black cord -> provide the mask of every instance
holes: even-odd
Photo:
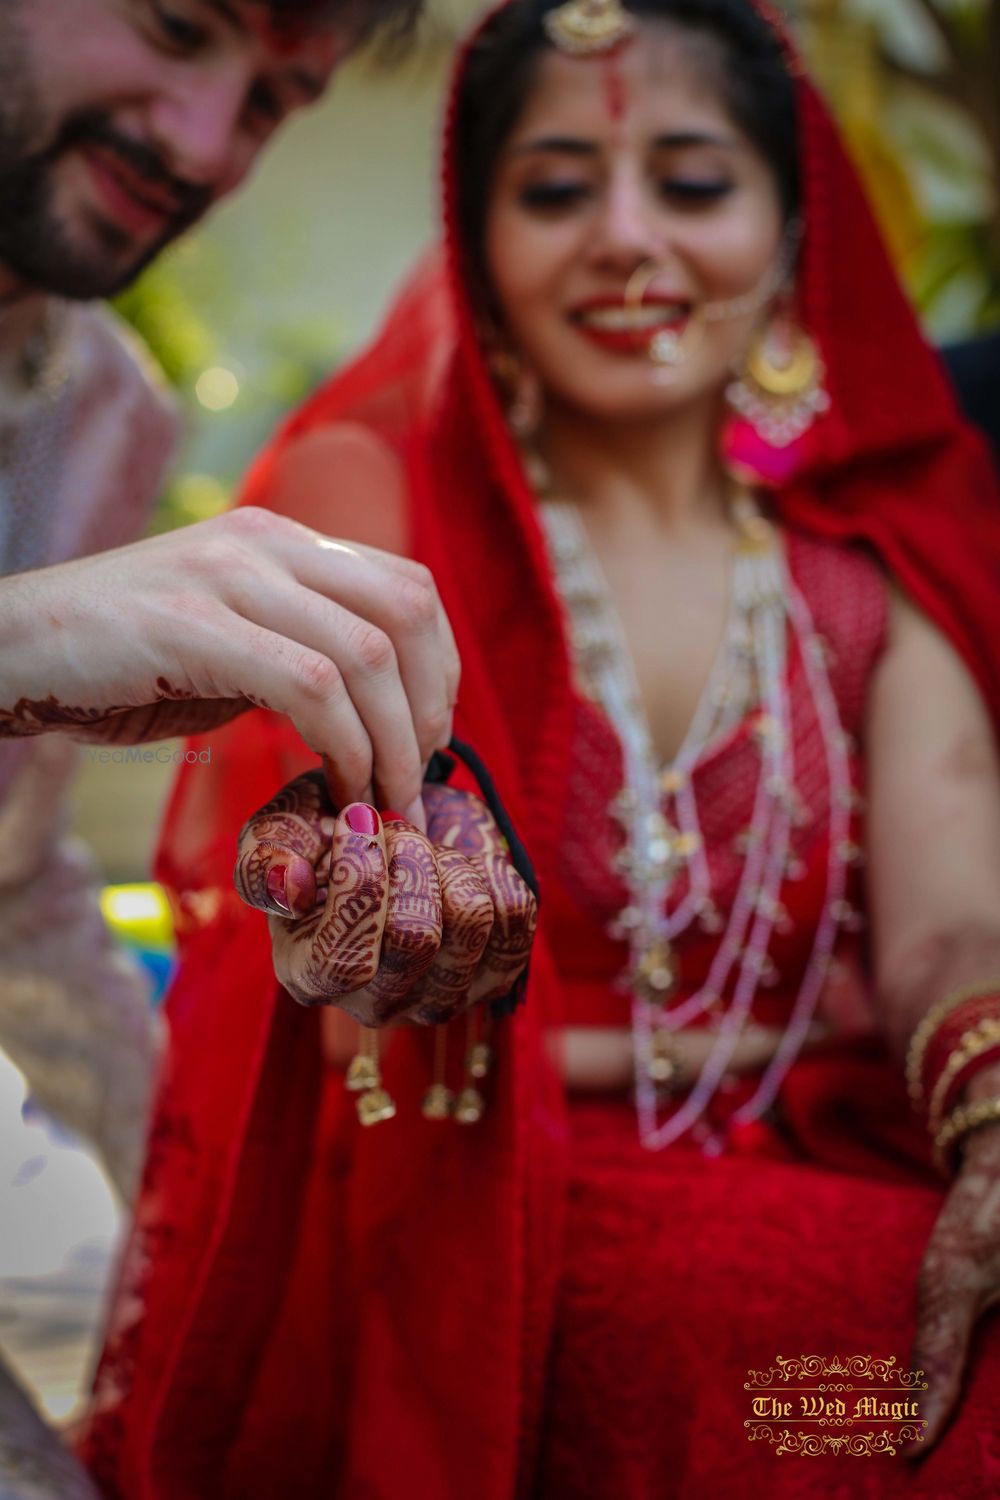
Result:
[[[491,776],[478,752],[454,736],[449,743],[449,753],[437,750],[432,757],[425,775],[425,781],[442,785],[448,782],[455,768],[455,756],[465,764],[475,779],[483,799],[508,845],[511,862],[537,901],[539,897],[538,881],[530,858],[497,792]],[[509,993],[491,1004],[491,1013],[496,1019],[511,1014],[523,1000],[526,991],[528,970],[527,965]]]

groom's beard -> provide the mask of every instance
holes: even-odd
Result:
[[[203,215],[214,197],[212,189],[176,179],[153,149],[119,132],[103,109],[90,107],[67,116],[55,132],[45,130],[44,113],[27,71],[9,52],[0,69],[0,264],[26,285],[66,297],[84,299],[110,296],[133,279],[161,250]],[[70,152],[95,145],[117,158],[161,199],[166,195],[173,208],[154,240],[137,243],[131,233],[96,210],[80,209],[77,223],[67,222],[56,206],[59,169]],[[7,25],[0,19],[0,44],[6,45]],[[50,143],[39,149],[31,144],[49,136]]]

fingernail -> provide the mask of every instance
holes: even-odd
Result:
[[[406,821],[401,813],[390,810],[385,810],[381,812],[382,824],[389,823]]]
[[[291,915],[292,911],[286,895],[287,865],[272,865],[267,872],[266,881],[266,889],[268,897],[273,904],[286,914]]]
[[[379,820],[377,811],[366,803],[360,802],[351,805],[346,811],[346,820],[348,825],[353,832],[370,837],[376,836],[379,829]]]

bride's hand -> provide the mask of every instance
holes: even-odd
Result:
[[[426,1024],[447,1020],[470,1005],[507,995],[527,964],[536,921],[536,901],[507,858],[502,837],[488,810],[475,796],[446,786],[426,786],[423,795],[429,834],[393,815],[382,817],[365,803],[353,803],[334,816],[319,770],[297,778],[248,822],[241,834],[235,880],[238,893],[249,904],[268,913],[276,977],[303,1005],[336,1004],[367,1027],[403,1020]]]
[[[919,1277],[917,1329],[909,1367],[924,1370],[929,1389],[920,1399],[920,1414],[927,1422],[924,1439],[903,1451],[915,1459],[937,1441],[958,1407],[974,1327],[984,1312],[1000,1301],[1000,1123],[990,1123],[970,1133],[963,1142],[962,1166],[944,1202],[929,1241]],[[976,1076],[968,1089],[967,1100],[1000,1096],[1000,1068],[994,1066]]]

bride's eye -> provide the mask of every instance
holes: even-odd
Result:
[[[660,181],[660,191],[664,197],[693,204],[708,203],[719,200],[731,191],[731,185],[728,181],[708,179],[667,178]]]
[[[555,181],[525,185],[520,191],[519,200],[525,207],[542,210],[552,210],[571,206],[580,201],[587,195],[588,189],[586,184],[579,182]]]

